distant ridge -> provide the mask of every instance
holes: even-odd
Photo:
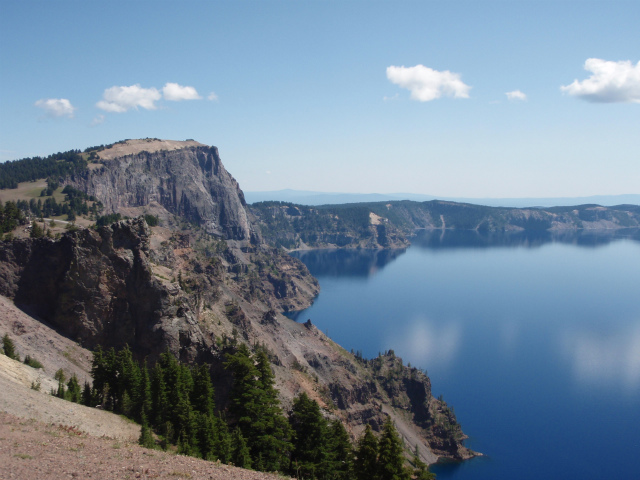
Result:
[[[585,204],[595,204],[605,206],[610,206],[626,204],[640,205],[640,194],[606,195],[600,195],[580,197],[518,198],[476,198],[454,197],[438,197],[429,195],[405,193],[378,194],[338,193],[294,190],[289,189],[274,191],[244,191],[244,195],[248,204],[264,201],[282,201],[305,205],[316,205],[373,202],[392,200],[408,200],[419,201],[442,200],[497,207],[540,207],[569,206]]]

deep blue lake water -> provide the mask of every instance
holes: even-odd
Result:
[[[409,249],[401,251],[329,250],[294,252],[320,281],[322,291],[312,307],[290,315],[300,321],[309,319],[346,349],[361,350],[368,359],[390,348],[405,361],[428,371],[435,396],[441,395],[453,408],[467,436],[467,446],[487,455],[461,464],[433,466],[439,479],[640,479],[640,233],[628,230],[612,234],[480,234],[476,232],[420,232]]]

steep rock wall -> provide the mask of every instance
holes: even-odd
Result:
[[[237,182],[224,168],[216,147],[202,146],[188,146],[180,149],[149,152],[144,150],[111,158],[105,153],[105,159],[99,168],[93,168],[71,178],[68,183],[103,202],[105,213],[117,212],[122,208],[147,206],[153,203],[159,204],[172,214],[180,216],[201,226],[209,233],[235,240],[249,240],[257,244],[258,238],[253,229],[246,208],[246,202]]]
[[[211,342],[198,327],[196,318],[179,290],[169,288],[153,277],[149,261],[148,228],[144,220],[138,219],[102,228],[97,232],[86,229],[64,235],[58,242],[47,238],[18,240],[0,244],[0,294],[12,298],[20,308],[47,321],[65,335],[80,342],[85,347],[130,345],[140,358],[149,355],[153,358],[167,348],[177,353],[185,362],[202,358]]]

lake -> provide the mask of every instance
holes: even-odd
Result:
[[[298,321],[310,320],[347,350],[359,350],[369,359],[390,348],[407,363],[428,370],[435,396],[441,395],[453,408],[467,436],[466,445],[486,455],[463,463],[432,466],[439,479],[640,479],[640,232],[625,230],[611,233],[578,233],[552,234],[548,232],[504,234],[469,231],[420,231],[407,250],[376,251],[358,250],[322,250],[294,252],[320,281],[322,291],[311,308],[289,315]]]

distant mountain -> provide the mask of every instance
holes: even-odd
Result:
[[[312,206],[319,205],[373,202],[392,200],[411,200],[419,202],[430,201],[435,199],[455,202],[498,207],[540,207],[569,206],[585,204],[595,204],[605,206],[628,204],[640,205],[640,194],[610,195],[600,195],[580,197],[530,198],[478,198],[456,197],[436,197],[431,195],[404,193],[378,194],[338,193],[294,190],[288,189],[274,191],[243,192],[248,204],[264,201],[280,201]]]

